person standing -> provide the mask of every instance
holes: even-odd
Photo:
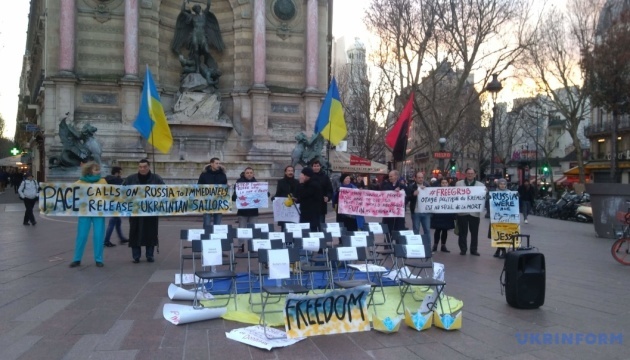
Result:
[[[255,222],[259,214],[258,208],[250,208],[248,209],[238,209],[237,214],[239,227],[244,228],[249,224]],[[243,171],[243,175],[235,183],[249,183],[258,182],[254,176],[253,168],[248,167]],[[232,202],[237,200],[236,188],[235,184],[232,198]]]
[[[356,216],[344,214],[340,214],[338,210],[339,197],[340,189],[334,195],[332,200],[333,206],[336,212],[336,221],[341,224],[349,231],[357,231],[359,230]],[[358,189],[352,182],[350,174],[342,174],[340,178],[340,188]]]
[[[460,251],[460,255],[466,255],[468,248],[467,239],[469,230],[471,235],[470,246],[470,254],[476,256],[481,256],[478,252],[478,233],[480,221],[480,212],[471,212],[469,213],[457,213],[457,224],[459,232],[459,236],[458,240]],[[475,169],[467,168],[465,172],[465,179],[461,180],[456,183],[456,186],[475,186],[486,187],[483,183],[475,179],[476,175]]]
[[[445,244],[447,240],[448,230],[455,228],[455,224],[456,214],[452,213],[433,213],[431,219],[431,228],[435,229],[434,236],[434,244],[432,249],[433,253],[437,251],[438,243],[439,245],[441,241],[441,252],[451,253],[446,247]],[[449,187],[449,179],[442,178],[440,185],[442,187]]]
[[[29,222],[34,226],[36,225],[36,221],[33,213],[33,209],[35,205],[38,201],[39,193],[39,186],[37,181],[33,179],[31,172],[26,173],[26,178],[22,181],[18,190],[19,197],[23,200],[25,207],[25,212],[23,221],[23,225],[29,226]],[[18,176],[17,172],[14,176]]]
[[[122,232],[121,226],[121,222],[122,222],[120,217],[111,217],[109,220],[108,225],[105,236],[104,246],[108,247],[112,247],[117,246],[110,241],[112,233],[115,229],[118,236],[121,244],[128,243],[128,239],[125,238]],[[111,170],[111,175],[106,176],[105,179],[108,184],[115,185],[122,185],[123,181],[122,176],[122,168],[117,166],[113,166]]]
[[[425,181],[425,177],[424,172],[418,171],[415,176],[415,182],[407,188],[411,214],[412,224],[412,228],[415,234],[420,234],[420,227],[422,224],[423,234],[430,238],[430,227],[431,213],[424,213],[420,212],[419,190],[423,189],[430,186],[429,183]]]
[[[527,224],[528,222],[528,216],[531,211],[533,204],[535,200],[535,191],[533,187],[528,180],[524,180],[522,185],[518,188],[519,198],[524,219],[524,223]]]
[[[403,181],[401,181],[398,170],[393,170],[389,172],[388,181],[384,181],[381,187],[381,191],[394,191],[398,192],[402,191],[406,194],[406,188]],[[403,210],[403,217],[388,217],[382,219],[382,223],[387,225],[390,232],[396,231],[405,230],[405,226],[404,207]]]
[[[294,167],[290,165],[285,167],[284,172],[284,177],[278,181],[275,194],[272,198],[272,202],[276,197],[281,197],[296,196],[297,190],[299,186],[299,180],[295,179],[294,174]],[[278,225],[282,229],[284,229],[284,225],[288,222],[280,221],[279,220]]]
[[[505,179],[501,178],[497,180],[497,187],[495,191],[508,191],[507,186],[507,182]],[[506,254],[506,248],[504,247],[498,247],[495,252],[493,256],[501,259],[505,258]],[[491,239],[491,228],[492,220],[489,225],[488,232],[488,238]]]
[[[320,222],[322,194],[321,186],[313,179],[314,173],[313,169],[309,167],[306,167],[302,169],[299,180],[300,184],[298,188],[295,201],[300,204],[300,223],[310,223],[310,231],[317,231],[320,225]]]
[[[148,262],[154,262],[154,248],[159,245],[158,235],[159,225],[159,217],[155,216],[138,216],[129,218],[130,227],[128,239],[132,252],[133,263],[139,263],[142,254],[141,249],[142,245],[146,247],[146,258]],[[151,172],[150,167],[150,162],[146,159],[141,159],[138,163],[138,172],[129,176],[124,180],[123,185],[161,185],[165,184],[162,178],[158,175]]]
[[[333,188],[332,183],[330,179],[326,173],[322,169],[321,164],[319,160],[315,160],[311,162],[311,164],[313,175],[310,180],[314,180],[320,187],[322,195],[322,201],[320,205],[320,212],[319,223],[316,229],[320,230],[320,224],[325,223],[325,219],[327,212],[328,202],[332,200],[333,192]]]
[[[21,184],[24,179],[24,176],[18,171],[14,171],[11,175],[11,183],[14,189],[14,191],[17,195],[18,191],[18,190]]]
[[[199,175],[198,184],[211,185],[227,185],[227,177],[219,159],[215,157],[210,160],[210,164],[205,167],[203,172]],[[216,213],[212,214],[203,214],[203,228],[210,228],[211,225],[217,225],[221,224],[222,220],[222,213]]]
[[[68,266],[72,268],[80,266],[85,247],[89,234],[91,226],[93,225],[93,247],[94,259],[97,267],[103,267],[104,231],[105,218],[98,216],[78,216],[77,231],[73,261]],[[101,176],[100,171],[101,169],[98,163],[92,161],[83,165],[80,179],[75,183],[80,184],[108,184]]]

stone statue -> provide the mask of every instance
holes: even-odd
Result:
[[[202,13],[200,4],[193,5],[191,10],[186,9],[186,0],[184,0],[181,9],[180,13],[177,18],[174,37],[171,45],[171,49],[178,57],[183,69],[183,74],[201,74],[207,81],[209,86],[216,88],[221,73],[218,68],[218,65],[210,53],[210,49],[212,48],[221,53],[225,47],[221,34],[217,18],[210,10],[211,0],[207,0],[207,4],[206,8]],[[185,57],[180,51],[183,46],[188,49],[188,57]]]
[[[102,150],[100,145],[93,135],[97,132],[97,128],[88,123],[84,124],[80,132],[66,122],[68,114],[61,121],[59,125],[59,134],[63,147],[60,157],[50,157],[50,167],[61,167],[66,168],[79,167],[82,163],[93,160],[101,165],[101,156]]]
[[[299,164],[306,167],[311,161],[318,159],[322,165],[322,170],[327,171],[330,167],[328,161],[322,158],[321,153],[324,148],[325,140],[320,134],[314,134],[309,141],[304,133],[300,132],[295,138],[297,142],[296,146],[292,152],[291,156],[292,162],[292,166],[294,167]]]

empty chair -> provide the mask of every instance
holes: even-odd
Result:
[[[354,279],[335,280],[333,285],[337,288],[346,289],[364,285],[370,285],[370,291],[368,295],[368,306],[372,305],[374,309],[374,313],[376,314],[376,310],[374,306],[373,295],[375,288],[380,285],[370,280],[370,275],[367,258],[368,259],[366,247],[355,247],[342,246],[329,249],[329,257],[331,261],[355,262],[364,264],[366,269],[365,276],[366,274],[366,279]]]
[[[326,237],[316,238],[318,237],[303,237],[305,238],[296,239],[294,243],[294,247],[302,251],[317,253],[321,250],[321,258],[315,263],[305,263],[301,264],[301,271],[306,275],[308,275],[308,280],[307,285],[311,290],[315,290],[315,274],[321,274],[325,282],[324,291],[334,288],[332,268],[328,255],[328,241]]]
[[[223,258],[222,253],[225,252],[233,253],[233,248],[231,241],[227,239],[219,240],[192,240],[192,245],[193,265],[197,256],[201,256],[203,269],[195,272],[194,273],[198,280],[195,289],[195,294],[193,304],[193,308],[200,308],[204,306],[199,302],[199,288],[204,295],[207,291],[206,282],[224,279],[230,281],[230,286],[228,291],[228,295],[226,303],[218,306],[224,307],[228,305],[232,297],[235,299],[235,308],[237,308],[236,297],[237,293],[236,284],[236,274],[231,261],[226,270],[218,270],[217,267],[223,265]],[[211,270],[206,270],[207,267],[211,267]]]
[[[258,258],[260,250],[265,250],[280,249],[284,248],[283,242],[279,239],[270,240],[268,239],[252,239],[248,241],[248,275],[249,297],[249,301],[251,310],[254,311],[254,306],[262,304],[262,294],[260,302],[255,302],[253,298],[254,288],[254,283],[258,282],[265,276],[269,274],[267,269],[258,267],[252,265],[252,259]]]
[[[274,232],[274,224],[264,223],[250,223],[246,225],[248,226],[246,227],[254,229],[259,229],[263,233]]]
[[[239,243],[243,243],[250,239],[257,238],[262,238],[262,234],[261,229],[253,228],[235,228],[235,237]],[[247,258],[249,254],[245,252],[244,247],[236,253],[235,251],[235,258]]]
[[[184,229],[180,231],[180,257],[179,255],[180,263],[180,285],[184,286],[184,262],[187,260],[193,260],[192,247],[192,240],[202,240],[202,235],[206,234],[204,229]],[[193,265],[193,274],[194,272],[194,263]],[[206,240],[208,237],[206,235]]]

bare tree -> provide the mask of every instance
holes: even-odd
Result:
[[[536,81],[540,91],[547,95],[547,106],[564,117],[565,121],[565,129],[571,136],[576,153],[579,170],[580,182],[585,183],[584,162],[582,151],[582,142],[578,133],[579,125],[590,113],[589,97],[583,85],[584,77],[580,66],[581,54],[592,47],[596,29],[599,11],[603,5],[604,0],[570,0],[566,9],[560,9],[553,7],[544,13],[541,23],[536,32],[536,40],[528,47],[523,60],[521,71]]]
[[[0,137],[4,137],[4,133],[5,127],[6,126],[5,121],[1,113],[0,116]]]
[[[375,64],[382,72],[396,98],[406,102],[410,91],[416,91],[414,108],[420,123],[416,135],[421,139],[409,153],[434,150],[439,137],[449,137],[455,132],[473,108],[479,108],[479,91],[470,91],[474,88],[484,89],[490,75],[504,70],[516,60],[530,41],[530,32],[526,25],[529,4],[527,0],[372,0],[365,19],[366,25],[380,40],[375,57]],[[444,80],[445,72],[437,70],[445,62],[455,67],[452,86],[438,87],[439,83]],[[404,103],[393,104],[395,109],[402,109]],[[475,80],[473,74],[480,78]]]

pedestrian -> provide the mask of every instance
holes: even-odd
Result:
[[[299,184],[299,180],[295,179],[294,174],[294,166],[289,165],[284,168],[284,177],[278,181],[275,194],[272,198],[272,202],[276,197],[292,197],[296,195]],[[285,225],[287,222],[283,221],[279,221],[278,224],[279,227],[284,230]]]
[[[104,222],[105,218],[100,216],[78,216],[77,233],[75,243],[75,249],[73,259],[69,266],[72,268],[80,266],[85,247],[90,231],[91,226],[93,225],[93,247],[94,259],[97,267],[103,267],[104,234],[105,232]],[[101,168],[98,163],[91,161],[83,165],[81,172],[82,175],[76,184],[108,184],[101,176],[100,172]]]
[[[302,169],[299,180],[300,185],[298,188],[295,201],[300,204],[300,223],[310,223],[310,231],[317,231],[320,225],[321,203],[323,197],[321,187],[313,178],[315,174],[312,168],[306,167]]]
[[[478,252],[478,233],[480,221],[480,212],[472,212],[468,213],[457,213],[457,223],[459,234],[458,240],[460,251],[460,255],[466,255],[468,248],[467,239],[469,230],[471,235],[470,246],[470,254],[476,256],[481,256]],[[461,180],[456,183],[456,186],[475,186],[486,187],[483,183],[475,179],[476,175],[475,169],[467,168],[465,172],[465,179]]]
[[[120,244],[128,243],[128,239],[124,237],[121,227],[122,222],[120,217],[111,217],[109,220],[108,225],[105,236],[104,246],[108,247],[112,247],[117,246],[110,241],[110,239],[112,234],[115,229],[120,241]],[[123,181],[122,176],[122,168],[117,166],[113,166],[111,170],[111,174],[105,177],[106,183],[113,185],[122,185]]]
[[[146,256],[147,262],[154,262],[154,248],[159,245],[158,233],[159,229],[159,217],[155,216],[138,216],[129,218],[130,228],[128,240],[132,253],[133,263],[139,263],[142,253],[142,246],[146,247]],[[138,172],[129,176],[124,180],[123,185],[160,185],[164,184],[163,179],[158,175],[151,172],[150,167],[150,162],[146,159],[141,159],[138,163]]]
[[[435,229],[434,236],[434,242],[432,250],[435,253],[441,241],[441,246],[440,251],[450,253],[450,252],[445,246],[447,239],[448,235],[448,231],[455,228],[456,213],[434,213],[431,217],[431,228]],[[442,178],[440,185],[442,187],[449,187],[449,179]]]
[[[22,181],[20,186],[18,190],[19,197],[23,200],[25,207],[25,212],[23,221],[23,225],[29,226],[29,222],[34,226],[36,225],[36,221],[34,216],[33,209],[39,198],[39,185],[37,181],[33,179],[33,175],[29,172],[30,173],[26,173],[26,179]],[[18,177],[18,174],[14,175]]]
[[[524,219],[524,223],[527,224],[528,222],[528,216],[531,211],[536,196],[534,187],[530,184],[528,180],[524,180],[522,185],[518,188],[519,197],[519,201],[521,205],[521,211],[523,215]]]
[[[313,231],[321,230],[321,224],[326,222],[325,218],[327,213],[328,202],[332,200],[333,192],[333,188],[332,183],[330,179],[326,173],[322,169],[321,164],[319,160],[315,160],[311,162],[311,167],[313,172],[313,176],[311,178],[315,183],[319,184],[321,190],[322,196],[322,201],[320,204],[320,213],[319,222],[317,228],[318,229]]]
[[[508,191],[507,186],[507,181],[502,178],[497,180],[497,189],[494,191]],[[501,259],[505,258],[506,254],[506,248],[504,247],[498,247],[495,252],[493,256]],[[488,238],[491,239],[491,228],[492,220],[489,225],[488,232]]]
[[[400,178],[398,170],[391,170],[388,175],[388,181],[383,181],[380,191],[394,191],[398,192],[403,191],[406,195],[406,188]],[[406,229],[405,225],[404,208],[403,209],[403,217],[385,217],[382,219],[382,223],[386,224],[390,232],[404,230]]]
[[[347,231],[358,231],[358,225],[356,217],[354,215],[342,214],[339,213],[338,202],[339,204],[339,189],[333,196],[332,203],[336,213],[336,221],[341,224],[345,227]],[[349,174],[342,174],[340,178],[340,188],[357,189],[356,185],[352,184],[351,177]]]
[[[14,189],[14,191],[17,195],[18,191],[18,190],[21,184],[24,179],[24,176],[20,173],[18,171],[14,171],[11,175],[11,183]]]
[[[205,166],[204,171],[199,175],[198,184],[211,185],[227,185],[227,177],[224,169],[218,157],[213,157],[208,165]],[[215,213],[211,214],[203,214],[203,228],[210,228],[212,224],[219,225],[222,221],[222,213]]]
[[[0,168],[0,193],[3,193],[5,190],[5,188],[9,179],[9,174],[3,169],[5,168]]]
[[[431,185],[425,181],[425,175],[422,171],[418,171],[415,176],[414,183],[407,187],[407,191],[410,207],[412,223],[412,228],[415,234],[420,234],[420,226],[422,226],[422,234],[430,238],[430,226],[431,214],[424,212],[424,213],[420,211],[419,190],[424,189]]]

